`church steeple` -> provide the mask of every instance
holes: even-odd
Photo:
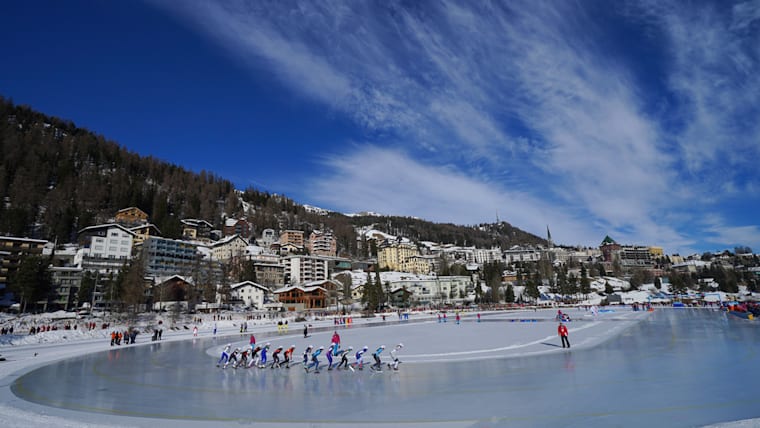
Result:
[[[553,243],[550,230],[548,224],[547,226],[547,241],[550,248],[554,247],[553,246]]]

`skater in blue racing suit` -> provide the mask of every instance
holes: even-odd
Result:
[[[385,347],[386,346],[382,345],[372,354],[375,362],[372,367],[373,368],[377,370],[381,370],[381,363],[380,354],[384,351]]]
[[[308,372],[311,367],[315,367],[315,372],[319,373],[319,362],[318,357],[322,352],[325,348],[321,345],[320,348],[314,352],[312,353],[311,358],[312,362],[309,365],[304,368]]]

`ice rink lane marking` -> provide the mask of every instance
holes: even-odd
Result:
[[[530,342],[506,346],[497,348],[483,349],[464,351],[450,352],[430,354],[405,354],[404,358],[437,358],[449,356],[457,356],[478,354],[493,353],[516,349],[540,344],[543,342],[556,338],[555,334]],[[592,322],[580,327],[574,328],[574,332],[579,331],[602,324],[599,322]],[[424,360],[410,361],[410,363],[423,362],[432,362],[451,361],[446,359],[440,360]],[[457,361],[467,360],[467,358],[462,359]],[[476,357],[475,359],[479,359],[483,357]]]

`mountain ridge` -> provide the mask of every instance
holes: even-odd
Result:
[[[423,219],[366,212],[344,214],[305,204],[299,204],[286,196],[250,188],[237,190],[231,181],[209,171],[194,172],[176,164],[133,152],[115,142],[84,128],[77,127],[74,122],[49,116],[0,97],[0,230],[0,234],[69,242],[75,241],[77,230],[108,221],[118,210],[130,206],[138,207],[150,215],[150,219],[167,237],[179,238],[182,229],[180,220],[186,218],[205,219],[221,230],[224,219],[246,217],[259,234],[264,228],[305,230],[306,234],[315,229],[328,228],[334,232],[341,255],[362,256],[357,244],[357,228],[371,226],[388,234],[406,237],[415,241],[428,241],[483,248],[546,244],[544,239],[502,222],[492,224],[464,225],[431,222]]]

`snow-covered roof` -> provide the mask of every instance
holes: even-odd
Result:
[[[193,279],[194,278],[175,274],[173,275],[165,276],[161,276],[155,277],[155,284],[159,285],[167,282],[174,279],[186,282],[189,284],[194,284]]]
[[[40,243],[44,244],[48,242],[49,241],[43,240],[26,238],[9,236],[0,236],[0,240],[7,241],[18,241],[29,242]]]
[[[134,236],[135,234],[134,232],[119,224],[115,223],[108,223],[104,224],[86,227],[80,230],[77,234],[80,234],[97,230],[102,229],[118,228]],[[45,240],[41,242],[46,242]]]
[[[252,281],[244,281],[239,283],[231,284],[230,287],[233,291],[234,290],[239,288],[248,286],[260,289],[263,291],[268,292],[269,290],[268,288]]]
[[[278,294],[284,293],[296,289],[298,289],[306,293],[314,291],[320,289],[324,291],[328,291],[324,288],[319,286],[308,286],[308,287],[301,285],[289,285],[291,286],[286,286],[273,291],[273,293]]]
[[[147,223],[145,224],[133,227],[130,227],[129,230],[134,231],[141,230],[147,228],[151,228],[155,229],[160,235],[162,233],[158,227],[155,224],[151,223]]]
[[[248,245],[247,241],[239,235],[235,233],[235,235],[228,236],[221,239],[211,244],[212,247],[217,247],[228,244],[238,239],[242,241],[245,245]]]
[[[214,227],[213,226],[212,224],[205,220],[199,219],[188,219],[190,218],[181,220],[181,223],[189,226],[196,227],[200,226],[200,225],[204,224],[210,228]]]
[[[228,219],[225,219],[225,225],[226,227],[230,227],[235,226],[238,222],[243,221],[245,221],[245,219],[230,218],[226,218]]]
[[[436,275],[427,275],[402,272],[388,271],[390,272],[380,272],[380,278],[382,283],[391,282],[395,282],[405,280],[424,280],[435,279]],[[336,272],[331,276],[335,277],[335,275],[348,273],[351,275],[352,283],[352,288],[355,288],[366,283],[368,273],[360,270],[354,270],[350,271]],[[369,274],[373,282],[375,279],[375,273],[371,271]]]

